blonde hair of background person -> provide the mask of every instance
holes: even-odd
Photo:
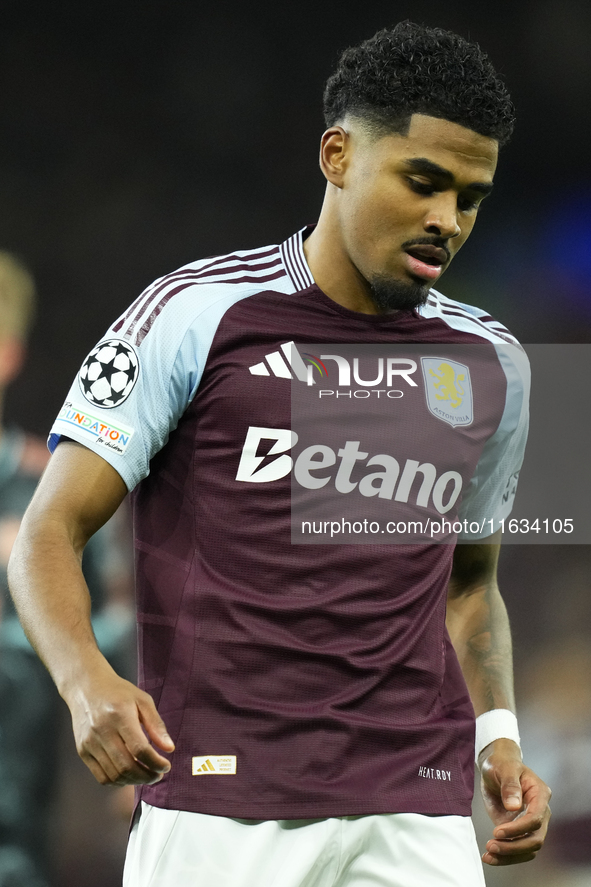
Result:
[[[0,424],[4,389],[17,375],[23,363],[25,351],[25,342],[35,314],[36,298],[36,289],[34,280],[28,269],[17,257],[6,251],[0,249]]]

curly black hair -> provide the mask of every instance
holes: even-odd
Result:
[[[371,38],[343,52],[336,70],[328,80],[324,92],[324,114],[328,128],[342,121],[347,114],[362,118],[369,128],[379,134],[394,132],[406,134],[412,114],[419,113],[451,121],[504,144],[510,139],[514,124],[514,107],[505,85],[478,44],[469,42],[453,32],[404,21],[392,28],[379,31]]]

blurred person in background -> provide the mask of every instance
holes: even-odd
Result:
[[[507,545],[504,552],[501,579],[505,597],[510,610],[516,648],[520,651],[516,674],[516,692],[523,754],[534,771],[541,773],[552,787],[552,822],[543,853],[532,864],[516,870],[490,871],[487,878],[488,887],[590,887],[591,876],[591,545]],[[489,820],[485,810],[475,794],[474,816],[476,830],[482,844],[488,839]]]
[[[46,443],[17,428],[3,425],[3,405],[6,388],[19,374],[25,358],[26,340],[35,310],[35,283],[29,270],[12,254],[0,250],[0,787],[0,887],[47,887],[51,881],[49,834],[50,815],[55,799],[59,773],[57,767],[61,702],[52,680],[26,639],[8,593],[6,570],[9,557],[22,517],[48,460]],[[130,559],[126,545],[125,515],[121,511],[94,539],[84,556],[84,569],[93,602],[93,628],[102,651],[126,673],[130,671],[129,643],[131,622],[128,596],[131,583]]]
[[[538,874],[537,887],[588,887],[591,882],[591,654],[586,637],[574,635],[563,643],[538,652],[526,670],[520,721],[523,746],[533,767],[538,768],[555,788],[552,800],[553,826],[547,849],[546,872]],[[571,577],[563,573],[562,579],[568,590]]]

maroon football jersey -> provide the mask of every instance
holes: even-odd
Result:
[[[309,439],[291,437],[291,385],[314,381],[307,368],[325,346],[378,345],[426,350],[424,372],[408,376],[391,455],[401,466],[388,494],[388,475],[378,488],[399,517],[428,513],[480,524],[459,534],[466,539],[490,536],[494,521],[509,513],[525,442],[527,378],[499,348],[514,339],[486,313],[433,293],[421,311],[375,316],[348,311],[318,290],[304,261],[301,231],[282,245],[197,262],[156,281],[115,325],[87,358],[53,429],[53,447],[62,435],[81,441],[111,463],[134,492],[140,685],[152,695],[176,745],[170,772],[157,785],[141,787],[140,797],[154,806],[235,817],[268,819],[399,812],[469,815],[472,798],[474,718],[465,683],[445,628],[446,594],[454,545],[422,544],[292,544],[291,477],[316,478]],[[374,497],[358,450],[348,486]],[[451,346],[480,345],[487,361],[455,362]],[[385,392],[404,389],[393,375],[381,385]],[[354,439],[343,430],[343,453],[351,453]],[[347,381],[334,375],[329,391]]]

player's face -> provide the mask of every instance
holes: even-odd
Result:
[[[412,118],[408,134],[372,138],[353,124],[347,136],[339,198],[340,229],[345,251],[357,270],[372,286],[407,290],[425,297],[472,231],[480,204],[491,190],[498,154],[498,142],[457,124],[425,115],[415,114]]]

